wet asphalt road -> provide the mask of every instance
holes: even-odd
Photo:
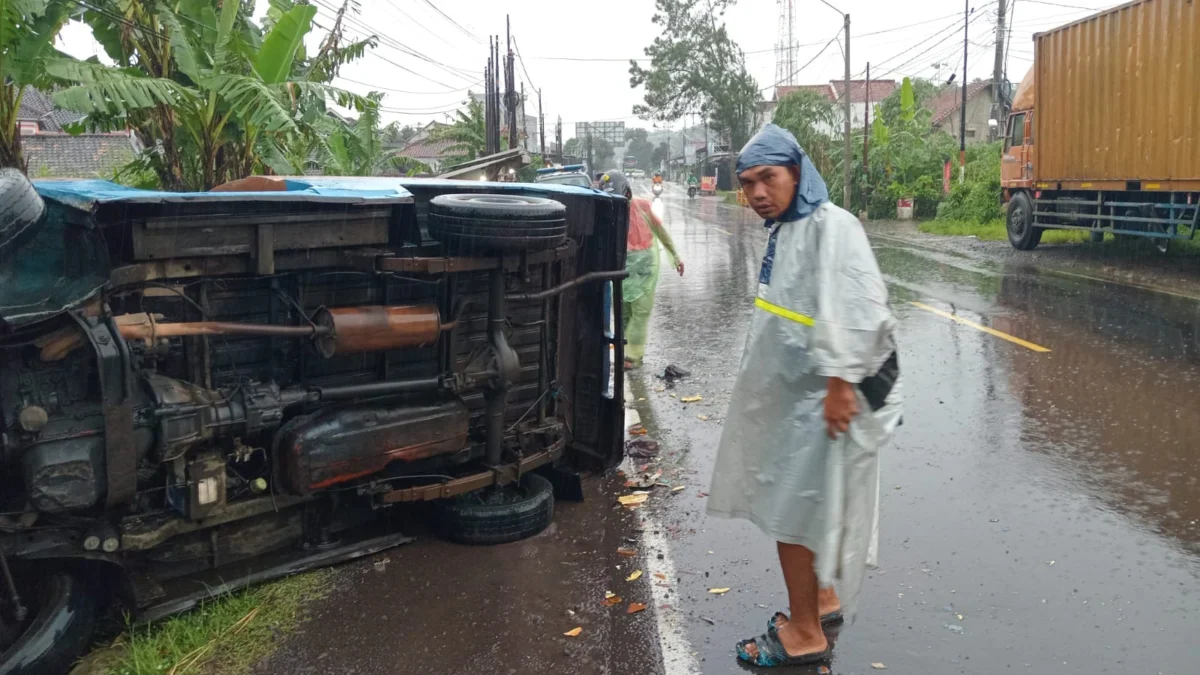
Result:
[[[833,673],[869,673],[876,662],[895,673],[1055,673],[1196,673],[1200,657],[1200,304],[1196,300],[1038,271],[1010,259],[998,262],[927,249],[882,231],[873,240],[900,324],[901,364],[906,380],[906,422],[883,454],[881,567],[868,576],[856,621],[837,630]],[[590,479],[585,503],[560,503],[552,529],[528,541],[494,548],[463,548],[429,537],[341,570],[336,593],[312,609],[313,619],[257,670],[263,673],[610,673],[616,675],[741,673],[731,651],[735,640],[761,633],[770,614],[787,605],[772,543],[747,524],[705,518],[703,507],[722,419],[741,355],[765,233],[753,212],[708,198],[692,200],[673,185],[657,206],[688,264],[682,280],[663,265],[645,367],[630,376],[631,403],[664,452],[656,461],[635,461],[626,471],[664,472],[659,480],[684,490],[656,489],[647,508],[631,511],[613,507],[625,479],[615,475]],[[1050,350],[1042,353],[920,308],[913,301]],[[600,605],[606,590],[650,607],[637,615]],[[653,376],[673,363],[694,373],[672,389]],[[638,548],[636,559],[618,556],[621,545]],[[561,635],[578,625],[579,637]]]

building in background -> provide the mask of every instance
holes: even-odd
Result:
[[[836,124],[824,131],[831,133],[840,133],[843,129],[846,84],[844,80],[834,80],[824,84],[788,86],[776,86],[771,100],[762,102],[761,107],[764,121],[771,121],[778,104],[783,97],[795,91],[804,90],[815,92],[835,105]],[[894,80],[861,80],[851,80],[849,92],[851,107],[851,123],[854,128],[861,128],[865,122],[868,109],[877,105],[898,89],[898,83]]]
[[[966,144],[972,144],[990,141],[989,120],[993,114],[994,88],[991,81],[976,81],[967,86]],[[946,87],[925,105],[933,111],[931,123],[935,129],[949,134],[956,139],[960,138],[962,99],[962,86],[951,85]]]
[[[398,150],[399,154],[415,159],[429,166],[432,172],[436,174],[442,167],[445,159],[449,156],[455,154],[448,150],[457,143],[452,140],[439,140],[431,138],[432,132],[438,128],[449,126],[443,123],[434,121],[424,126],[402,147]]]
[[[106,133],[83,133],[75,135],[66,132],[65,127],[82,119],[85,115],[56,107],[48,95],[31,87],[26,87],[17,116],[23,154],[26,160],[29,176],[33,178],[100,178],[111,179],[118,170],[132,161],[141,149],[136,137],[129,131]]]

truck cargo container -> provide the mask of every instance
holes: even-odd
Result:
[[[1035,248],[1046,228],[1088,230],[1096,241],[1108,233],[1121,237],[1151,237],[1164,252],[1171,239],[1194,239],[1200,220],[1200,3],[1193,0],[1138,0],[1034,36],[1036,61],[1017,91],[1008,120],[1002,160],[1002,198],[1007,204],[1007,227],[1010,243],[1021,251]]]

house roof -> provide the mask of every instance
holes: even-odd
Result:
[[[897,88],[897,82],[893,80],[870,80],[869,84],[871,103],[877,103],[891,95]],[[867,80],[850,80],[850,95],[852,103],[862,103],[867,101]],[[835,92],[837,99],[841,99],[846,88],[845,80],[831,80],[830,85]]]
[[[425,139],[412,141],[399,150],[400,154],[417,159],[439,159],[445,156],[450,147],[455,145],[457,141],[449,140],[432,140],[426,135]]]
[[[65,178],[85,178],[110,177],[116,170],[132,161],[135,155],[131,137],[126,134],[88,134],[74,135],[50,132],[21,136],[22,151],[28,164],[29,175],[34,176],[46,175]]]
[[[958,86],[948,86],[925,105],[933,111],[931,123],[936,126],[946,120],[950,115],[961,107],[962,97],[962,89]],[[984,81],[969,84],[967,88],[967,100],[971,100],[990,87],[991,82]]]
[[[82,119],[84,115],[76,112],[57,108],[49,95],[27,85],[23,94],[17,117],[17,121],[38,122],[40,131],[61,132],[64,125]]]
[[[836,101],[836,95],[833,89],[827,84],[817,84],[813,85],[781,86],[775,87],[775,93],[774,100],[778,101],[787,95],[796,91],[805,90],[812,91],[827,98],[829,101]]]

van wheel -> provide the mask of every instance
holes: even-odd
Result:
[[[27,178],[18,170],[10,168],[0,169],[0,258],[4,257],[34,234],[44,221],[45,209],[44,203]]]
[[[488,488],[455,498],[441,507],[440,522],[444,536],[458,543],[477,545],[493,545],[516,541],[533,536],[548,527],[553,518],[554,505],[553,488],[549,480],[537,474],[526,474],[516,483],[497,488]]]
[[[490,194],[446,194],[430,199],[427,226],[431,237],[455,251],[469,254],[479,252],[515,252],[552,249],[564,243],[567,236],[566,207],[559,202],[549,199],[516,195]]]
[[[17,578],[17,584],[29,615],[20,623],[13,620],[11,607],[0,608],[0,672],[6,675],[58,675],[66,672],[89,645],[95,623],[97,608],[96,596],[81,577],[67,571],[54,571],[39,578]]]
[[[1013,196],[1008,205],[1007,222],[1007,231],[1010,244],[1018,250],[1033,250],[1040,242],[1044,229],[1033,224],[1033,204],[1027,194],[1022,192]]]

